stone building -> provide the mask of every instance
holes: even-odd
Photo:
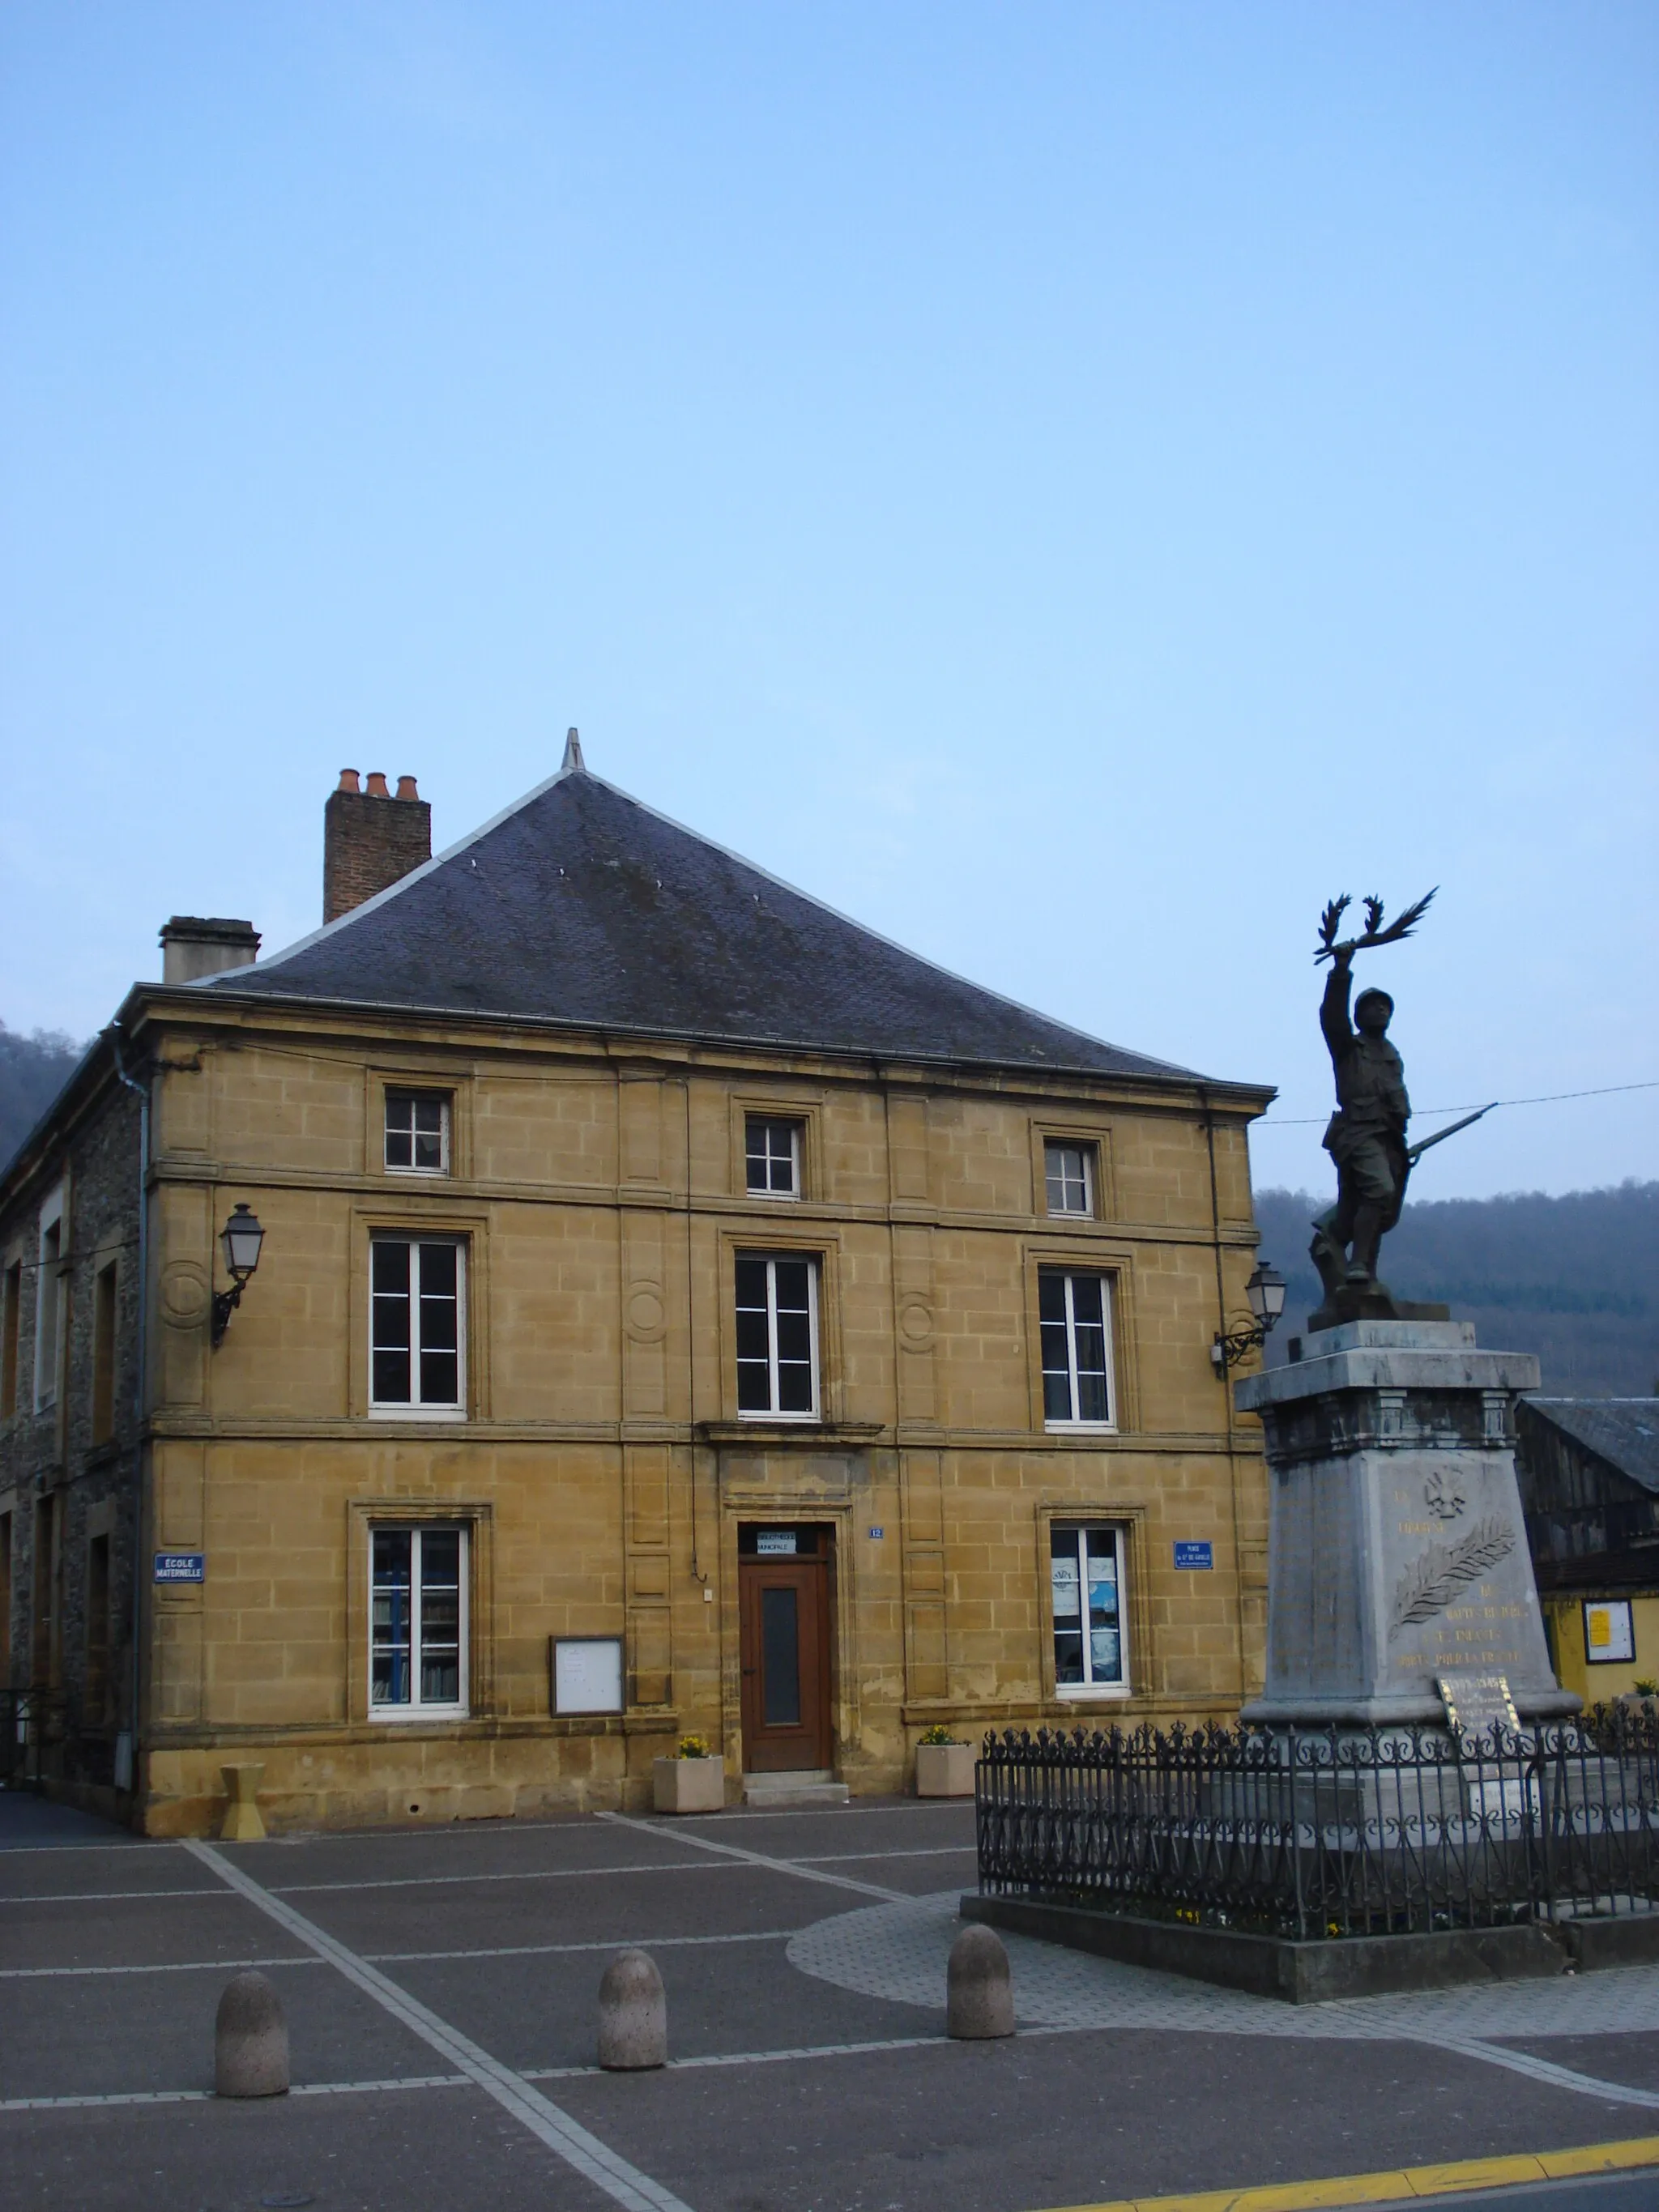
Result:
[[[1236,1419],[1210,1347],[1243,1311],[1254,1245],[1246,1132],[1269,1091],[1201,1078],[1082,1036],[931,966],[653,812],[585,770],[574,735],[562,773],[435,860],[415,785],[346,776],[325,811],[327,923],[267,961],[246,923],[174,920],[161,984],[138,984],[0,1182],[0,1561],[12,1700],[43,1779],[158,1834],[206,1832],[222,1811],[226,1760],[260,1760],[271,1825],[430,1820],[646,1802],[652,1759],[696,1730],[724,1755],[729,1792],[901,1790],[927,1727],[1188,1720],[1232,1713],[1261,1681],[1267,1514],[1258,1426]],[[238,1204],[264,1225],[260,1264],[230,1311],[218,1237]]]

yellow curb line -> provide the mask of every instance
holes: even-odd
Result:
[[[1407,2201],[1523,2183],[1659,2166],[1659,2136],[1537,2154],[1485,2158],[1312,2181],[1125,2200],[1066,2208],[1064,2212],[1326,2212],[1326,2209]]]

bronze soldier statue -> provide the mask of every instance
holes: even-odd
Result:
[[[1376,1278],[1381,1240],[1401,1217],[1412,1159],[1405,1139],[1411,1108],[1401,1056],[1386,1035],[1395,1006],[1390,995],[1376,988],[1363,991],[1349,1012],[1352,958],[1357,950],[1399,940],[1409,935],[1435,894],[1431,892],[1386,929],[1380,900],[1367,898],[1365,934],[1339,944],[1334,934],[1349,902],[1346,896],[1327,906],[1322,921],[1319,960],[1330,959],[1332,967],[1321,1007],[1321,1024],[1334,1071],[1337,1105],[1322,1141],[1338,1169],[1337,1203],[1316,1220],[1310,1254],[1322,1278],[1328,1309],[1344,1293],[1387,1299],[1389,1293]]]

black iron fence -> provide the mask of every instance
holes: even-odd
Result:
[[[1566,1723],[1459,1735],[1432,1728],[1222,1729],[1015,1733],[987,1738],[975,1777],[981,1891],[1304,1939],[1495,1927],[1534,1918],[1647,1911],[1659,1903],[1659,1717],[1621,1705]]]

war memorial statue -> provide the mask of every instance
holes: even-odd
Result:
[[[1351,900],[1345,895],[1328,903],[1322,918],[1316,961],[1332,963],[1319,1017],[1334,1067],[1337,1104],[1322,1140],[1338,1170],[1336,1203],[1316,1219],[1310,1253],[1323,1286],[1324,1303],[1310,1321],[1311,1329],[1363,1318],[1443,1320],[1449,1316],[1443,1307],[1407,1306],[1396,1302],[1376,1273],[1382,1238],[1399,1223],[1412,1167],[1420,1153],[1481,1118],[1487,1107],[1413,1146],[1405,1140],[1411,1109],[1401,1055],[1386,1035],[1395,1010],[1392,996],[1376,988],[1362,991],[1350,1010],[1352,961],[1357,951],[1401,941],[1412,934],[1436,895],[1432,890],[1389,925],[1379,897],[1364,898],[1366,930],[1357,938],[1338,942],[1335,934]]]
[[[1338,1199],[1316,1222],[1312,1249],[1325,1297],[1291,1348],[1291,1362],[1241,1382],[1236,1403],[1261,1418],[1272,1483],[1267,1650],[1264,1692],[1243,1708],[1245,1719],[1274,1725],[1430,1723],[1444,1718],[1448,1680],[1502,1680],[1505,1708],[1533,1719],[1573,1711],[1548,1663],[1512,1460],[1514,1397],[1538,1385],[1538,1362],[1529,1355],[1478,1348],[1471,1325],[1453,1321],[1447,1306],[1399,1301],[1376,1273],[1381,1242],[1401,1216],[1411,1168],[1421,1152],[1481,1117],[1474,1113],[1414,1145],[1406,1139],[1411,1109],[1401,1056],[1387,1036],[1394,1006],[1387,993],[1368,988],[1350,1006],[1355,954],[1409,937],[1431,904],[1432,891],[1388,924],[1381,899],[1366,897],[1363,933],[1338,941],[1346,896],[1324,908],[1316,959],[1331,963],[1320,1018],[1334,1070],[1337,1106],[1323,1139],[1338,1170]]]

